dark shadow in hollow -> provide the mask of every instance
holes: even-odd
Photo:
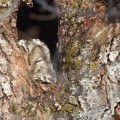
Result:
[[[29,40],[31,38],[37,38],[43,41],[48,47],[50,51],[51,57],[52,60],[53,58],[53,57],[57,48],[56,45],[58,42],[58,28],[59,22],[57,17],[51,20],[48,20],[42,21],[29,19],[35,14],[36,15],[46,15],[46,16],[51,14],[53,14],[47,11],[48,10],[43,10],[42,7],[33,0],[33,6],[31,6],[31,7],[24,2],[21,2],[18,9],[17,18],[17,22],[18,38],[20,39],[24,39]],[[49,0],[48,3],[49,5],[54,6],[54,2],[53,0]],[[41,8],[41,12],[40,10]]]

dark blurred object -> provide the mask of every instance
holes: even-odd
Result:
[[[105,3],[107,7],[106,14],[108,18],[108,20],[112,23],[120,22],[120,0],[105,0]]]

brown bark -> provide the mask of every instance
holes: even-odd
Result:
[[[28,94],[32,93],[31,92],[31,84],[28,71],[26,65],[22,52],[17,44],[17,35],[15,25],[16,23],[15,14],[13,14],[7,18],[5,21],[0,22],[0,31],[1,29],[0,38],[0,94],[1,97],[0,102],[0,108],[1,106],[0,113],[0,117],[4,119],[14,120],[14,115],[12,109],[12,107],[16,104],[18,105],[22,103],[23,100],[27,98]]]

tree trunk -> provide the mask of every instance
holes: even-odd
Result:
[[[120,24],[118,23],[112,24],[108,23],[104,17],[105,9],[99,6],[101,4],[96,4],[95,15],[89,16],[82,16],[76,17],[76,13],[71,19],[70,12],[65,14],[63,16],[60,28],[60,36],[61,40],[64,40],[63,48],[62,55],[61,67],[64,73],[65,79],[60,78],[60,84],[45,84],[38,82],[32,80],[23,53],[18,44],[17,32],[16,27],[16,12],[14,12],[3,21],[0,22],[0,99],[0,119],[3,120],[113,120],[120,120],[120,113],[119,109],[120,105],[120,46]],[[69,19],[64,19],[67,14]],[[73,23],[75,22],[74,16],[76,19],[77,23]],[[74,29],[77,25],[77,31]]]

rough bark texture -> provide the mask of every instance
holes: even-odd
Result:
[[[95,10],[95,14],[91,16],[77,16],[76,19],[72,19],[76,16],[69,15],[70,19],[63,20],[65,16],[61,19],[60,34],[61,41],[64,42],[62,47],[63,51],[61,52],[62,56],[61,64],[63,72],[65,79],[61,78],[60,80],[60,84],[55,84],[48,85],[33,81],[30,79],[28,69],[24,59],[23,54],[17,43],[16,22],[16,16],[15,12],[4,21],[0,22],[0,99],[0,118],[4,120],[120,120],[120,92],[119,94],[120,88],[120,23],[111,24],[107,22],[104,15],[105,13],[105,6],[100,7],[99,1],[98,3],[94,3]],[[94,4],[90,2],[89,5]],[[73,24],[75,20],[77,23]],[[66,24],[62,24],[64,21]],[[75,28],[77,27],[77,33]],[[88,7],[91,9],[93,7]],[[80,38],[76,38],[80,36]]]
[[[15,18],[12,16],[13,17],[9,17],[7,21],[6,19],[5,21],[0,23],[0,31],[1,29],[0,38],[0,98],[1,96],[0,105],[0,117],[4,119],[8,119],[10,120],[15,119],[14,116],[14,114],[12,110],[15,104],[19,105],[20,104],[21,104],[23,99],[26,99],[28,93],[30,93],[30,81],[29,76],[27,70],[27,68],[25,64],[25,59],[24,61],[23,55],[18,45],[17,44],[17,35],[15,27],[11,24],[15,24]],[[12,23],[13,21],[14,23]]]

